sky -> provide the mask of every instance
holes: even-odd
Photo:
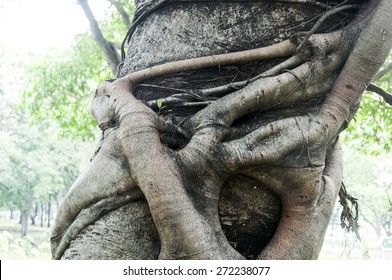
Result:
[[[63,48],[70,44],[74,35],[88,30],[89,26],[88,22],[81,7],[76,2],[76,0],[0,0],[0,44],[19,52],[29,52],[35,54],[40,54],[44,53],[53,47],[58,48]],[[104,0],[90,0],[89,3],[93,12],[98,19],[104,16],[108,6],[108,1]]]
[[[55,48],[60,50],[65,49],[72,44],[74,35],[89,31],[89,24],[87,19],[84,14],[83,9],[77,4],[77,0],[0,0],[0,103],[4,97],[8,102],[15,103],[19,103],[19,95],[23,90],[25,77],[24,74],[25,67],[41,58],[41,57]],[[98,20],[104,17],[109,7],[109,2],[106,0],[89,0],[90,6],[95,16]]]

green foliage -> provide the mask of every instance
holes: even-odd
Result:
[[[158,108],[158,113],[159,113],[163,112],[161,111],[168,108],[167,107],[166,105],[163,105],[163,101],[162,99],[158,99],[156,104]],[[170,109],[166,110],[169,112],[173,112],[174,111]]]
[[[128,30],[129,26],[126,26],[123,20],[118,12],[115,11],[110,13],[106,19],[100,25],[102,31],[106,39],[110,41],[110,42],[114,42],[117,47],[119,47],[123,40]],[[122,6],[128,13],[131,20],[134,12],[134,5],[132,0],[124,0],[118,1],[116,2],[123,2]],[[109,2],[113,2],[111,1],[109,0]]]
[[[4,259],[50,259],[50,247],[49,242],[44,242],[36,246],[34,240],[29,236],[21,237],[17,237],[10,232],[5,230],[0,232],[0,254],[3,260]],[[50,240],[47,237],[46,240]]]
[[[61,129],[60,134],[64,137],[81,138],[82,140],[93,139],[95,135],[96,128],[96,124],[90,113],[90,105],[93,94],[100,83],[110,78],[113,78],[110,70],[105,61],[102,53],[95,42],[89,31],[85,33],[75,36],[73,45],[68,49],[64,51],[54,50],[28,69],[28,86],[24,93],[22,103],[19,109],[25,109],[34,119],[36,123],[42,122],[46,120],[56,122]],[[116,42],[115,45],[120,46],[122,39],[125,35],[127,30],[123,22],[117,13],[112,13],[108,19],[99,25],[108,41]]]
[[[344,158],[344,179],[347,189],[350,194],[358,199],[360,220],[361,219],[371,225],[379,236],[383,233],[382,224],[382,218],[388,216],[392,216],[392,206],[390,203],[388,193],[388,189],[392,182],[392,156],[378,155],[378,156],[359,153],[353,149],[345,149]],[[361,221],[360,225],[364,223]]]
[[[1,159],[0,166],[0,208],[12,209],[16,208],[22,211],[32,206],[32,203],[45,203],[49,201],[51,195],[58,194],[64,194],[80,172],[81,166],[77,166],[76,164],[84,161],[78,157],[83,157],[86,165],[88,161],[86,153],[89,149],[84,148],[86,144],[81,143],[78,147],[66,140],[59,141],[56,137],[57,133],[56,129],[41,124],[33,127],[28,125],[25,120],[27,115],[19,115],[9,111],[0,122],[2,129],[0,129],[0,155]],[[86,151],[82,153],[82,149]]]
[[[32,56],[25,55],[20,58],[0,43],[0,186],[0,209],[10,209],[29,212],[36,205],[45,205],[55,198],[60,200],[78,176],[92,154],[94,147],[91,142],[79,140],[91,140],[95,138],[96,126],[89,109],[92,96],[99,84],[112,76],[111,71],[107,66],[103,56],[89,32],[75,36],[71,46],[64,50],[54,50],[31,65]],[[121,41],[126,32],[126,28],[120,17],[114,14],[101,24],[106,37],[113,42]],[[23,240],[14,241],[3,236],[3,244],[7,242],[7,250],[18,251],[21,247],[25,252],[30,250]],[[70,138],[77,138],[78,144],[73,143]],[[19,100],[21,91],[23,91],[23,98]],[[114,6],[108,11],[113,14]],[[58,138],[60,134],[64,139]]]
[[[382,97],[370,92],[365,92],[362,99],[361,106],[356,115],[354,120],[352,120],[345,132],[342,134],[342,138],[345,143],[365,153],[376,155],[380,154],[386,151],[391,151],[392,147],[392,107],[385,102]],[[390,71],[375,83],[390,93],[392,92],[392,71]],[[392,54],[390,54],[384,65],[392,64]]]
[[[94,137],[93,128],[95,127],[95,123],[89,112],[89,108],[92,96],[95,89],[99,83],[110,77],[110,71],[104,61],[103,56],[89,35],[80,35],[75,38],[75,43],[69,51],[62,53],[54,51],[49,55],[42,59],[40,63],[29,69],[28,74],[29,79],[27,89],[24,94],[22,105],[37,122],[49,121],[54,120],[61,128],[62,136],[79,137],[83,139],[90,139]]]
[[[2,231],[0,234],[0,251],[3,258],[8,259],[14,259],[27,258],[32,257],[37,254],[37,249],[33,248],[31,240],[29,237],[18,238],[14,238],[12,234],[7,231]]]

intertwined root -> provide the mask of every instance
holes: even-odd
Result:
[[[381,0],[374,10],[365,12],[363,21],[331,34],[315,34],[306,39],[307,47],[296,53],[299,46],[288,40],[275,46],[249,51],[170,63],[137,72],[111,82],[107,82],[97,91],[92,104],[92,112],[103,132],[102,143],[89,169],[75,182],[61,208],[53,231],[52,242],[54,258],[60,258],[69,243],[91,219],[76,225],[72,223],[84,208],[106,197],[122,193],[131,193],[129,201],[141,192],[147,201],[161,241],[160,258],[221,259],[239,259],[243,257],[228,244],[219,222],[218,205],[222,185],[232,174],[241,174],[257,181],[279,196],[282,203],[282,216],[275,235],[258,257],[271,259],[316,258],[340,187],[341,181],[341,155],[337,139],[338,135],[354,114],[363,91],[387,55],[392,44],[390,34],[391,26],[380,26],[387,22],[391,6],[388,0]],[[132,93],[135,85],[146,79],[186,70],[260,59],[281,57],[289,57],[284,62],[248,81],[203,91],[201,95],[226,94],[178,125],[165,121],[153,109],[157,101],[146,104],[134,97]],[[171,129],[186,139],[186,143],[175,151],[161,141],[161,132]],[[298,104],[314,98],[318,100],[317,106],[304,112],[293,110]],[[256,113],[258,120],[251,125],[233,125],[243,117]],[[178,102],[178,97],[164,101],[168,105]],[[264,117],[272,109],[276,110],[273,118]]]

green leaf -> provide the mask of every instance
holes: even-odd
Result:
[[[157,106],[160,111],[162,109],[163,101],[162,99],[158,99],[157,102]]]

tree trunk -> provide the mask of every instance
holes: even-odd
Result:
[[[49,200],[47,208],[47,227],[50,228],[51,226],[51,214],[52,216],[51,209],[51,204],[50,200]]]
[[[56,209],[56,213],[60,207],[61,201],[60,203],[59,192],[54,192],[56,193],[52,193],[51,196],[52,196],[55,203]]]
[[[37,215],[38,217],[38,206],[37,204],[34,208],[34,211],[30,214],[31,224],[31,225],[35,225],[37,223],[35,222]]]
[[[392,215],[384,214],[383,214],[381,218],[381,222],[382,228],[383,228],[385,232],[388,237],[392,236]]]
[[[21,227],[21,236],[23,237],[27,235],[28,231],[28,215],[27,210],[22,210],[24,211],[21,211],[20,221]]]
[[[33,207],[33,197],[31,196],[26,196],[24,200],[24,202],[23,206],[21,210],[20,218],[21,230],[21,236],[23,237],[27,235],[28,233],[28,225],[29,219],[31,216],[31,211]]]
[[[87,19],[89,20],[91,30],[95,40],[99,47],[102,51],[104,55],[105,59],[113,73],[115,76],[117,73],[117,66],[119,63],[118,53],[117,55],[115,48],[112,43],[106,40],[103,35],[96,19],[91,10],[87,0],[77,0],[83,9]]]
[[[44,205],[42,202],[40,205],[41,210],[40,215],[40,226],[43,227],[44,227],[44,218],[45,212]]]
[[[311,3],[304,1],[162,1],[137,1],[134,23],[129,32],[129,49],[121,71],[121,78],[106,82],[97,90],[92,103],[92,113],[102,131],[102,138],[90,167],[75,182],[59,210],[51,237],[53,258],[60,259],[314,259],[318,256],[341,184],[342,176],[341,150],[337,138],[359,106],[360,96],[390,51],[391,42],[389,14],[391,7],[389,0],[371,1],[365,3],[334,1]]]
[[[129,15],[126,11],[125,8],[129,8],[127,7],[123,7],[123,3],[121,1],[117,0],[109,0],[110,3],[115,7],[117,11],[120,15],[123,20],[126,27],[129,27],[131,24]]]
[[[15,218],[15,213],[13,208],[11,208],[9,209],[10,213],[10,220],[14,220]]]

